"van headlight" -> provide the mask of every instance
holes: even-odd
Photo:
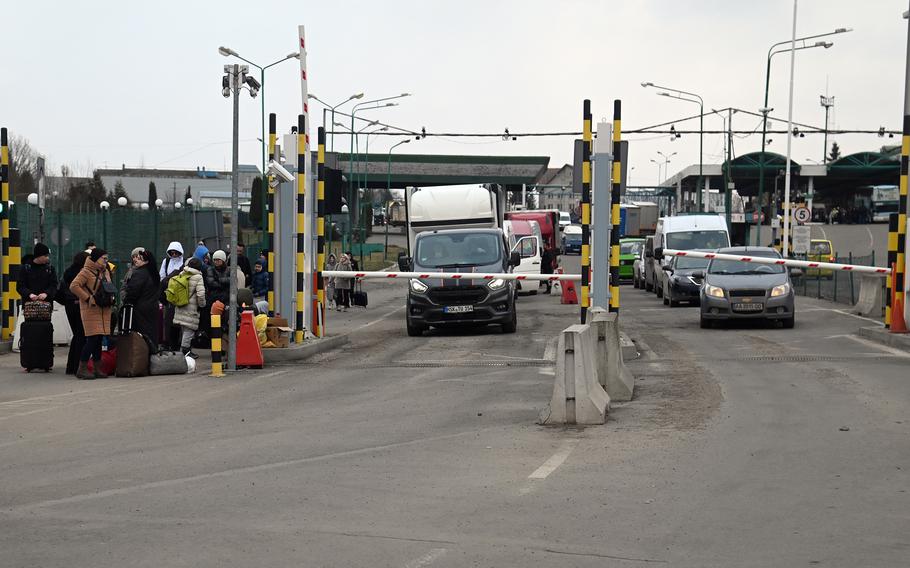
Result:
[[[423,294],[428,290],[428,286],[418,279],[410,279],[410,287],[411,291],[419,294]]]
[[[715,297],[720,298],[724,298],[725,296],[724,290],[722,288],[710,285],[705,285],[705,292],[707,296]]]
[[[790,290],[790,284],[786,283],[781,285],[775,286],[772,290],[770,296],[775,297],[783,296],[788,294]]]
[[[492,290],[497,290],[503,288],[506,282],[505,280],[500,278],[496,278],[491,280],[487,282],[487,287]]]

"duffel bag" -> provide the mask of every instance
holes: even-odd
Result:
[[[150,375],[156,376],[159,375],[178,375],[188,373],[188,367],[186,358],[181,352],[169,351],[163,351],[151,355],[150,360]]]

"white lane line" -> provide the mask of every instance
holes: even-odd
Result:
[[[404,309],[406,306],[402,306],[397,308],[374,320],[357,327],[349,333],[361,330],[368,327],[380,322],[390,317],[396,313]]]
[[[831,308],[802,308],[797,311],[800,312],[816,312],[823,311],[834,312],[843,315],[849,316],[858,319],[870,322],[879,326],[884,326],[884,323],[873,319],[857,315],[843,310]]]
[[[869,244],[870,250],[874,250],[874,238],[872,233],[868,226],[865,226],[865,230],[866,230],[869,236]]]
[[[355,449],[294,459],[233,468],[178,478],[173,478],[87,493],[61,498],[23,504],[5,509],[7,513],[23,512],[38,508],[79,503],[96,499],[130,494],[135,492],[165,488],[200,481],[257,473],[306,464],[390,450],[477,434],[485,429],[477,429],[448,434]]]
[[[436,560],[446,554],[447,549],[441,548],[436,548],[431,550],[427,553],[405,564],[405,568],[419,568],[431,565]]]
[[[904,351],[874,342],[858,336],[846,334],[842,336],[845,337],[869,347],[877,349],[890,354],[906,358],[910,358],[910,354]]]
[[[561,448],[543,464],[528,476],[528,479],[537,480],[545,479],[564,463],[579,442],[578,440],[568,440],[563,443]]]
[[[820,226],[818,227],[822,235],[822,239],[824,240],[828,240],[828,238],[825,231],[823,227]]]

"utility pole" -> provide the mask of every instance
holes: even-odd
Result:
[[[231,226],[229,242],[228,271],[230,285],[229,290],[229,297],[228,340],[229,344],[228,357],[228,370],[236,371],[237,305],[236,253],[236,245],[238,241],[239,177],[239,98],[241,81],[240,77],[241,69],[238,64],[225,65],[225,71],[230,74],[233,111],[232,170],[231,197]],[[242,72],[246,72],[245,65]]]
[[[825,108],[825,123],[823,153],[823,164],[827,163],[828,156],[827,143],[828,136],[829,114],[830,109],[834,104],[834,96],[820,95],[820,105]]]

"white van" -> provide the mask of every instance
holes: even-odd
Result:
[[[513,268],[513,272],[519,274],[540,274],[542,265],[542,254],[541,245],[543,241],[538,222],[531,220],[504,220],[503,229],[509,245],[510,252],[518,252],[521,259],[520,264]],[[528,286],[523,286],[520,280],[517,284],[520,291],[529,293],[533,295],[537,293],[537,282],[530,282]]]
[[[663,256],[663,249],[687,250],[702,249],[717,249],[731,246],[729,234],[725,219],[721,216],[714,214],[696,214],[665,217],[658,219],[653,241],[653,252],[645,251],[649,261],[653,263],[653,273],[657,279],[653,284],[658,297],[662,297],[663,279],[667,277],[664,269],[672,258]]]

